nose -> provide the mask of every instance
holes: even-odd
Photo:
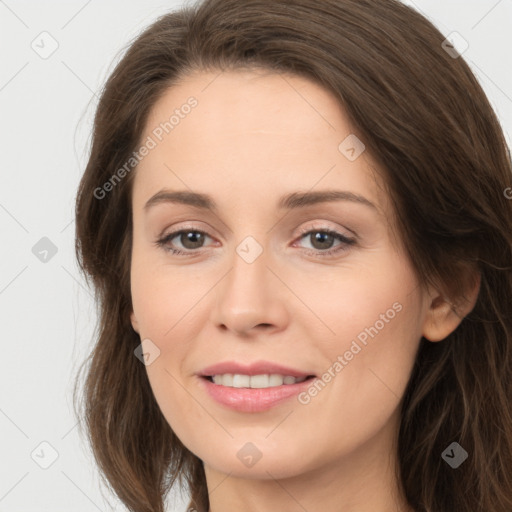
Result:
[[[213,318],[214,324],[220,329],[247,337],[265,331],[267,334],[284,330],[289,320],[289,312],[286,305],[290,303],[290,293],[277,275],[276,266],[272,263],[267,251],[263,250],[252,262],[241,249],[239,253],[235,251],[231,260],[231,268],[217,286],[214,299]]]

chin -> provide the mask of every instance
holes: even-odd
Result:
[[[261,443],[257,441],[251,442],[237,443],[217,453],[208,453],[206,457],[202,459],[205,465],[217,471],[236,478],[257,479],[266,480],[292,478],[310,470],[308,463],[304,459],[304,450],[298,446],[290,446],[288,450],[276,447],[262,439]]]

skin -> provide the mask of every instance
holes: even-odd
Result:
[[[422,334],[432,342],[443,340],[463,319],[454,314],[438,289],[421,289],[399,242],[390,232],[391,207],[368,148],[352,162],[337,147],[349,134],[357,134],[332,94],[307,79],[252,70],[196,72],[168,90],[152,108],[141,141],[193,95],[199,104],[139,163],[133,185],[132,324],[142,340],[149,339],[161,352],[146,368],[152,390],[165,418],[186,447],[204,462],[212,512],[269,510],[342,512],[411,511],[400,493],[395,475],[399,404],[407,385]],[[395,302],[403,306],[307,405],[293,398],[267,411],[256,413],[237,412],[218,404],[203,391],[196,373],[206,366],[229,359],[245,363],[265,359],[322,376],[365,328],[372,327]],[[278,200],[283,194],[331,189],[347,190],[366,197],[376,208],[348,201],[328,202],[287,211],[277,209]],[[183,204],[161,203],[144,212],[145,201],[163,188],[208,193],[219,205],[216,213]],[[179,235],[166,244],[195,255],[174,255],[154,243],[162,235],[184,228],[205,230],[204,244],[195,246]],[[357,241],[329,257],[320,254],[343,243],[336,239],[321,245],[310,235],[302,235],[299,229],[332,229]],[[264,252],[249,264],[235,250],[248,235],[259,243]],[[243,465],[236,453],[250,441],[262,455],[253,467]]]

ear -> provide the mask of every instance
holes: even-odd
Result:
[[[135,331],[135,332],[139,333],[138,322],[135,315],[133,311],[130,314],[130,318],[132,326]]]
[[[467,288],[466,293],[458,298],[457,304],[452,304],[446,296],[438,290],[430,291],[429,296],[430,305],[426,314],[423,326],[422,335],[430,341],[435,342],[443,340],[457,328],[465,316],[469,314],[475,305],[479,294],[481,278],[480,273],[474,270],[469,278],[470,284]]]

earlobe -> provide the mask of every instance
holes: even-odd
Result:
[[[458,304],[453,304],[441,294],[434,297],[431,300],[430,306],[425,317],[422,334],[427,339],[432,342],[437,342],[443,340],[453,332],[474,307],[479,294],[481,277],[479,272],[473,276],[472,285],[467,295],[461,296]]]
[[[132,326],[135,331],[135,332],[139,333],[138,324],[136,317],[133,311],[130,314],[130,318]]]

